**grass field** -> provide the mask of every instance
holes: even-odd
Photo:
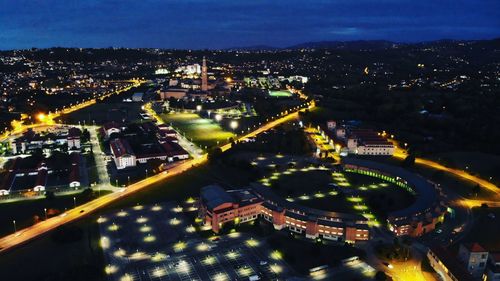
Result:
[[[345,197],[337,196],[328,196],[321,198],[313,198],[308,200],[300,201],[294,201],[298,204],[311,208],[327,211],[347,213],[354,213],[355,211],[353,204],[347,201]]]
[[[262,183],[272,188],[274,192],[283,197],[286,197],[301,205],[328,211],[355,213],[363,214],[372,211],[380,218],[385,219],[388,212],[403,209],[409,206],[414,202],[415,198],[411,193],[397,186],[372,177],[351,173],[332,172],[328,170],[298,169],[292,172],[289,169],[282,173],[273,173],[271,177],[261,179]],[[335,187],[330,184],[335,184]]]
[[[475,175],[500,185],[500,178],[497,173],[500,169],[500,156],[478,152],[462,151],[456,151],[454,152],[440,153],[432,155],[429,155],[429,158],[450,167],[466,170]]]
[[[284,90],[280,90],[278,91],[269,91],[269,96],[274,97],[291,97],[292,95],[292,93],[288,91]]]
[[[140,116],[142,103],[125,103],[121,101],[104,101],[68,114],[64,115],[60,118],[65,123],[74,124],[83,123],[92,125],[93,124],[100,125],[110,121],[120,122],[124,119],[130,122],[140,120]]]
[[[390,212],[403,209],[411,205],[415,200],[415,196],[409,192],[402,188],[393,184],[385,182],[379,179],[353,173],[345,173],[345,177],[352,186],[358,187],[358,191],[361,196],[366,199],[368,206],[385,219],[386,214]]]
[[[228,139],[235,136],[232,132],[224,131],[219,124],[210,119],[201,118],[198,114],[190,113],[169,113],[167,114],[162,114],[161,117],[165,123],[170,124],[175,128],[182,132],[188,138],[198,145],[208,147],[217,145],[217,143],[221,144],[227,142]]]
[[[106,280],[104,275],[102,250],[99,246],[99,233],[98,226],[94,218],[89,217],[71,225],[81,230],[84,235],[77,241],[65,243],[57,242],[53,239],[53,233],[41,237],[4,254],[0,255],[0,272],[2,272],[2,280],[39,280],[62,281],[72,280],[73,281],[85,281],[89,280],[96,281]]]
[[[301,171],[297,171],[289,175],[281,174],[277,180],[273,182],[272,189],[278,194],[284,197],[294,197],[302,195],[309,195],[318,191],[328,191],[333,189],[327,185],[332,182],[332,178],[329,171],[323,170],[314,170],[305,172]]]
[[[45,216],[44,209],[45,207],[48,211],[50,217],[50,208],[62,212],[66,209],[71,209],[74,205],[73,197],[75,197],[76,205],[84,204],[87,200],[84,195],[79,193],[72,195],[55,196],[55,198],[51,199],[44,198],[4,203],[5,202],[0,203],[0,237],[13,232],[13,220],[16,220],[16,226],[18,230],[29,226],[34,223],[34,217],[37,216],[42,220]],[[107,194],[110,191],[101,191],[100,196]]]
[[[99,101],[95,104],[62,116],[59,119],[65,123],[74,124],[83,123],[85,120],[85,124],[95,124],[99,125],[111,121],[121,122],[124,120],[128,122],[142,121],[139,113],[143,112],[141,108],[144,103],[132,102],[123,102],[123,98],[130,98],[134,92],[145,92],[149,89],[148,85],[142,85],[142,86],[131,89],[118,95],[111,96],[103,101]]]

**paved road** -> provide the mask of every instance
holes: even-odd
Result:
[[[500,188],[494,184],[488,181],[472,175],[465,171],[457,169],[447,167],[434,161],[422,158],[416,158],[415,163],[429,167],[433,169],[438,170],[444,171],[455,175],[461,178],[472,182],[478,184],[483,187],[496,194],[496,195],[500,195]],[[394,157],[398,158],[403,159],[407,157],[407,153],[405,151],[398,147],[396,142],[396,149],[394,155]]]

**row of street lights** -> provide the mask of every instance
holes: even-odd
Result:
[[[18,232],[17,231],[17,229],[16,220],[13,220],[13,223],[14,233]],[[47,208],[42,209],[44,210],[44,215],[46,221],[48,218],[47,212]],[[76,197],[73,197],[74,208],[76,208]]]

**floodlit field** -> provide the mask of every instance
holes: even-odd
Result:
[[[198,115],[193,113],[170,113],[168,114],[162,114],[161,116],[165,123],[174,125],[173,127],[184,133],[187,138],[192,139],[192,141],[201,146],[212,146],[217,145],[217,141],[220,144],[227,142],[229,138],[236,136],[231,132],[224,131],[219,124],[212,120],[202,118]]]
[[[289,92],[291,91],[269,91],[269,95],[272,97],[282,98],[285,97],[291,97],[292,95],[293,94]]]
[[[269,96],[276,97],[291,97],[292,95],[292,93],[288,91],[284,90],[280,90],[278,91],[269,91]]]

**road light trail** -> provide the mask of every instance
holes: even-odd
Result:
[[[415,163],[419,164],[438,170],[444,171],[455,175],[466,180],[473,182],[491,191],[497,195],[500,195],[500,191],[499,187],[492,183],[480,178],[470,174],[462,170],[447,167],[434,161],[426,159],[420,158],[416,158]],[[397,151],[401,149],[396,149],[398,150],[394,153],[394,157],[404,159],[408,156],[405,152]]]
[[[72,222],[94,212],[103,207],[124,197],[129,196],[151,185],[182,173],[190,169],[207,161],[207,154],[203,154],[201,157],[183,162],[169,170],[168,173],[163,172],[147,178],[131,185],[127,188],[120,191],[105,195],[87,203],[83,204],[56,217],[53,217],[4,237],[0,239],[0,253],[6,251],[23,244],[58,227],[67,223]],[[296,119],[298,116],[298,112],[305,109],[299,109],[267,123],[253,131],[238,138],[237,140],[242,140],[248,138],[254,137],[263,132],[289,121]],[[227,144],[221,147],[222,152],[231,148],[231,144]],[[315,107],[314,101],[307,104],[310,109]]]

